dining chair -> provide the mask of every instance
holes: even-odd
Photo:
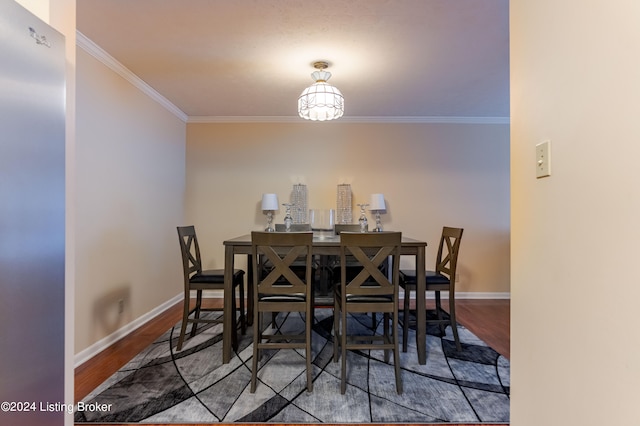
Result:
[[[311,232],[311,224],[292,224],[290,230],[291,231],[286,231],[286,227],[285,224],[275,224],[275,232]],[[297,272],[299,276],[304,276],[306,264],[306,260],[302,257],[294,262],[292,265],[292,269],[293,269]],[[262,266],[262,271],[263,275],[271,266],[270,262],[266,259],[262,258],[263,261]],[[315,276],[315,271],[320,263],[314,261],[313,268],[313,273]]]
[[[398,307],[399,263],[401,240],[401,232],[357,233],[342,233],[340,246],[341,280],[335,287],[334,324],[334,363],[341,357],[341,394],[346,392],[346,365],[347,350],[384,350],[384,361],[389,363],[389,352],[393,350],[396,388],[398,394],[402,394],[402,386],[398,348]],[[383,314],[382,329],[378,334],[378,325],[364,331],[364,326],[350,313],[365,314],[378,312]],[[348,273],[347,257],[351,257],[362,266],[357,276],[350,277]],[[381,265],[388,261],[391,256],[391,275],[386,275],[381,270]]]
[[[441,335],[445,335],[445,326],[450,325],[458,352],[462,350],[458,334],[455,305],[455,287],[457,264],[460,245],[463,232],[462,228],[443,227],[438,249],[434,271],[426,270],[426,291],[435,291],[435,309],[436,319],[427,319],[427,323],[440,325]],[[404,288],[403,323],[403,351],[407,352],[408,328],[411,322],[416,323],[411,319],[410,302],[411,292],[416,292],[416,270],[400,270],[400,287]],[[449,305],[449,313],[447,319],[441,304],[441,291],[448,291]],[[423,295],[416,295],[416,297],[426,297]]]
[[[286,231],[286,224],[275,224],[275,232],[311,232],[311,225],[307,223],[303,223],[301,224],[291,224],[290,231]],[[292,264],[292,268],[298,276],[304,276],[306,264],[306,260],[302,259],[298,259]],[[262,262],[262,266],[261,270],[263,274],[267,273],[271,266],[268,260],[261,258]],[[320,267],[320,262],[316,255],[312,268],[312,275],[315,279],[317,269]],[[273,312],[272,317],[272,324],[275,328],[275,320],[278,312]]]
[[[262,349],[305,349],[307,389],[310,393],[313,388],[311,362],[311,331],[313,319],[312,252],[313,233],[309,232],[255,232],[251,232],[252,254],[254,305],[254,312],[257,316],[253,323],[253,354],[250,392],[254,393],[256,388],[258,364]],[[296,312],[304,315],[305,329],[299,333],[287,332],[283,334],[279,331],[267,331],[263,323],[263,313]],[[305,262],[304,276],[300,276],[293,266],[303,257]],[[272,266],[264,275],[259,259],[265,258]]]
[[[360,224],[335,224],[335,235],[339,235],[344,232],[348,232],[355,233],[360,232]],[[348,271],[347,274],[349,278],[352,275],[357,275],[362,268],[362,266],[351,256],[347,256],[347,267]],[[339,282],[340,278],[340,266],[341,264],[339,256],[337,256],[330,261],[331,269],[331,274],[334,282]]]
[[[224,311],[220,308],[202,308],[202,290],[224,290],[224,270],[220,269],[203,270],[200,250],[194,226],[181,226],[177,227],[182,257],[184,285],[184,296],[182,321],[180,335],[177,347],[178,351],[182,350],[187,324],[192,323],[190,337],[195,337],[197,323],[223,323],[223,316],[213,319],[200,317],[201,312]],[[237,328],[237,312],[239,308],[242,334],[246,333],[246,322],[244,298],[244,271],[236,268],[233,272],[233,294],[224,294],[223,297],[234,297],[234,302],[232,306],[232,344],[235,351],[238,347]],[[191,310],[191,291],[196,291],[196,306]],[[236,306],[236,288],[239,294],[239,307]]]
[[[347,279],[351,279],[359,273],[362,268],[359,262],[354,259],[353,256],[347,256],[346,262],[347,272]],[[339,235],[343,232],[351,232],[356,233],[361,232],[360,224],[335,224],[335,234]],[[332,286],[340,280],[340,265],[341,263],[339,257],[337,257],[331,261],[331,268]],[[377,323],[376,314],[372,313],[371,317],[373,326]],[[381,265],[381,269],[385,270],[387,265],[386,263]]]

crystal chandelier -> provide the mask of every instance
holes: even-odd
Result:
[[[319,71],[312,72],[311,77],[316,82],[303,91],[298,100],[298,111],[301,118],[316,121],[322,121],[340,118],[344,113],[344,99],[340,91],[326,82],[331,77],[331,73],[324,70],[328,67],[328,63],[324,61],[314,62],[313,66]]]

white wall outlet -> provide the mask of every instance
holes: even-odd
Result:
[[[551,141],[547,140],[536,145],[536,177],[539,178],[550,176],[551,172],[550,157],[550,145]]]
[[[118,313],[121,314],[124,312],[124,301],[123,299],[119,299],[118,302]]]

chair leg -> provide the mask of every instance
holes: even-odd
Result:
[[[183,314],[181,328],[180,335],[177,347],[177,351],[181,351],[185,336],[190,308],[190,295],[188,292],[185,296],[183,307]]]
[[[338,353],[340,346],[341,341],[340,324],[340,316],[339,311],[340,313],[339,307],[337,302],[334,302],[334,325],[333,323],[334,333],[333,339],[334,349],[333,362],[338,362]],[[339,296],[335,295],[333,296],[336,298]]]
[[[245,304],[244,287],[243,279],[241,277],[238,284],[239,289],[240,305],[240,310],[241,330],[241,334],[244,335],[246,334],[247,324]]]
[[[194,312],[194,320],[196,320],[200,318],[200,314],[202,301],[202,290],[197,290],[196,303],[195,309]],[[192,324],[191,332],[190,333],[190,337],[194,337],[196,333],[197,324],[198,323],[194,321]]]
[[[449,293],[449,307],[450,323],[452,330],[456,346],[457,352],[462,350],[461,344],[459,338],[457,327],[457,323],[455,307],[455,297],[453,293]]]
[[[397,332],[395,332],[393,334],[394,351],[393,349],[394,357],[394,364],[396,384],[396,390],[399,395],[403,393],[403,389],[402,385],[400,364],[399,353],[399,343],[397,337]],[[397,331],[399,328],[398,320],[398,316],[396,312],[393,319],[393,323],[392,327],[394,331]]]
[[[260,341],[260,326],[262,314],[258,313],[257,306],[254,310],[253,331],[253,347],[252,370],[250,392],[255,393],[256,388],[259,352],[258,345]]]
[[[312,356],[311,343],[311,339],[313,316],[313,305],[311,305],[311,315],[305,319],[306,324],[305,325],[305,347],[306,369],[307,389],[308,393],[313,391],[312,370],[311,362]]]
[[[442,316],[441,295],[440,291],[435,291],[435,296],[436,312],[439,323],[440,331],[442,336],[446,335],[445,327],[443,322],[444,320]]]
[[[391,339],[389,325],[389,314],[387,313],[383,313],[383,336],[385,343],[387,343],[391,342]],[[385,349],[384,354],[384,359],[386,363],[388,363],[390,358],[390,351],[387,349]],[[375,335],[375,331],[374,329],[374,333]]]
[[[341,394],[346,394],[346,361],[347,353],[346,349],[347,337],[346,306],[341,306],[341,358],[342,356],[341,365]]]
[[[410,306],[410,295],[411,291],[408,285],[406,285],[404,291],[404,298],[403,313],[404,311],[403,320],[403,352],[407,353],[408,345],[408,332],[409,328]]]
[[[231,296],[232,298],[233,296],[232,311],[231,315],[232,323],[231,327],[232,331],[231,339],[232,341],[232,349],[237,352],[238,348],[238,341],[237,318],[237,310],[235,296],[235,290],[233,290]]]

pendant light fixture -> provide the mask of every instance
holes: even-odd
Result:
[[[324,61],[318,61],[312,65],[318,70],[310,74],[315,83],[303,90],[298,100],[298,111],[301,118],[316,121],[322,121],[340,118],[344,113],[344,99],[340,91],[326,82],[331,77],[331,73],[325,70],[328,66],[328,62]]]

